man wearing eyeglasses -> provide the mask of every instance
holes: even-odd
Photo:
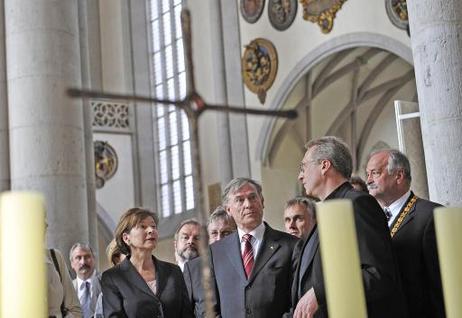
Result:
[[[401,317],[406,317],[404,299],[399,280],[399,276],[392,250],[391,240],[384,215],[376,200],[367,193],[355,191],[348,181],[352,171],[352,157],[347,145],[337,137],[323,137],[308,142],[306,146],[307,150],[301,164],[299,179],[302,183],[307,195],[318,198],[322,201],[334,199],[348,199],[352,201],[357,235],[362,277],[365,293],[368,317],[378,318]],[[292,290],[293,317],[297,318],[314,317],[328,317],[322,268],[318,232],[316,227],[304,244],[295,274]]]
[[[444,306],[434,226],[433,211],[439,204],[419,198],[411,191],[411,174],[410,163],[406,156],[397,150],[389,149],[380,151],[370,154],[366,170],[369,193],[377,199],[387,217],[394,248],[400,269],[401,279],[409,313],[409,317],[430,317],[434,318],[445,317]]]

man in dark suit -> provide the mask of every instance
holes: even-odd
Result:
[[[223,196],[223,204],[228,213],[232,215],[238,227],[238,231],[211,245],[211,256],[212,274],[216,288],[216,313],[225,318],[238,318],[242,317],[265,318],[279,317],[290,308],[290,291],[293,275],[293,248],[298,240],[293,236],[273,229],[267,224],[263,222],[263,210],[264,206],[261,186],[252,179],[244,178],[236,178],[226,186]]]
[[[193,305],[196,317],[205,317],[205,298],[202,280],[202,259],[199,257],[185,263],[183,273],[190,301]],[[223,207],[219,206],[214,211],[209,217],[208,222],[207,229],[209,244],[213,243],[220,240],[236,231],[236,225],[234,219],[226,211]]]
[[[318,197],[321,201],[335,199],[351,199],[353,206],[360,258],[361,270],[365,292],[368,317],[373,318],[406,317],[404,299],[400,285],[398,269],[393,255],[391,241],[383,212],[375,199],[366,193],[353,190],[352,185],[348,182],[352,171],[352,158],[349,150],[345,143],[336,137],[324,137],[308,142],[306,146],[307,150],[301,164],[299,178],[305,189],[308,196]],[[294,310],[293,316],[297,318],[302,317],[328,317],[319,244],[318,231],[316,227],[307,240],[302,250],[293,285],[292,294]]]
[[[409,162],[405,155],[397,150],[390,149],[376,152],[370,155],[366,168],[367,182],[370,194],[375,197],[388,216],[388,223],[391,233],[393,246],[398,260],[403,288],[410,317],[429,318],[445,317],[444,306],[434,226],[433,209],[441,205],[419,198],[410,190],[411,182],[411,172]]]

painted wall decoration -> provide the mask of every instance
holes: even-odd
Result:
[[[242,74],[246,87],[258,96],[260,103],[264,104],[266,97],[266,93],[273,83],[277,73],[278,63],[276,50],[273,44],[268,40],[261,38],[257,38],[245,46],[245,50],[241,60],[242,68]]]
[[[265,0],[240,0],[240,7],[241,13],[244,19],[249,23],[255,23],[260,17],[262,13],[264,8]]]
[[[321,29],[322,33],[328,33],[332,30],[334,21],[336,14],[347,0],[300,0],[303,6],[303,17],[304,19],[314,23],[317,23]]]
[[[408,26],[408,17],[407,4],[406,0],[385,0],[385,5],[387,14],[392,23],[397,27],[401,29],[406,30]]]
[[[297,0],[269,0],[268,5],[268,14],[270,22],[274,28],[281,31],[285,30],[290,27],[294,20],[297,12],[298,3]]]
[[[114,148],[107,142],[96,140],[94,143],[95,169],[96,187],[98,189],[102,188],[107,180],[113,177],[117,170],[118,166],[118,157],[116,152]]]

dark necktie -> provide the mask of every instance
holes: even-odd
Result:
[[[254,264],[254,257],[253,250],[251,242],[252,238],[252,235],[248,234],[244,234],[242,238],[244,242],[244,250],[242,254],[243,264],[244,264],[244,268],[246,275],[248,279],[250,275]]]
[[[389,208],[387,207],[386,207],[382,210],[384,210],[385,215],[387,219],[388,222],[392,216],[392,214]]]
[[[91,312],[90,307],[91,297],[90,282],[86,281],[84,284],[84,292],[82,296],[82,309],[83,317],[86,318],[90,318],[91,316]]]

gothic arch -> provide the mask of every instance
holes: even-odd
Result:
[[[382,49],[390,52],[400,57],[411,65],[413,65],[412,53],[411,48],[401,42],[387,36],[383,35],[365,32],[360,32],[341,36],[325,42],[310,52],[293,68],[282,82],[283,83],[278,89],[274,98],[268,108],[272,110],[280,109],[285,102],[287,98],[301,78],[314,66],[321,61],[327,56],[348,49],[360,47],[369,47]],[[275,118],[265,118],[257,141],[255,157],[258,161],[265,162],[268,156],[271,140],[270,136],[275,124]]]

